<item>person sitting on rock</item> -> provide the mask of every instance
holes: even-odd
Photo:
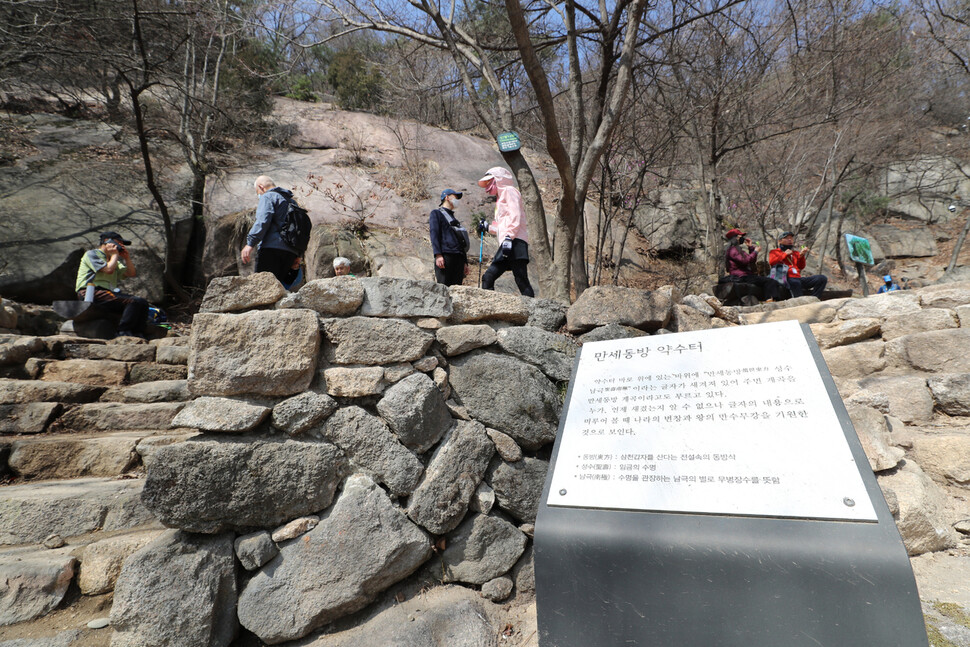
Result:
[[[345,257],[336,257],[333,261],[333,265],[335,276],[346,276],[355,277],[355,275],[351,273],[351,261]]]
[[[894,282],[891,275],[888,274],[883,276],[884,283],[877,291],[877,293],[882,293],[901,290],[900,289],[899,285]]]
[[[761,248],[752,242],[742,230],[735,228],[725,234],[728,244],[725,261],[727,273],[733,282],[748,283],[757,286],[762,292],[764,299],[769,302],[775,301],[779,296],[781,285],[769,277],[758,275],[755,268],[756,261]]]
[[[786,230],[778,239],[779,247],[769,252],[769,265],[773,268],[780,265],[787,266],[787,283],[793,297],[803,296],[806,292],[811,296],[820,297],[827,284],[827,277],[823,275],[817,275],[803,276],[801,272],[805,267],[810,250],[805,246],[799,251],[794,250],[794,233]]]
[[[118,286],[122,278],[131,278],[136,276],[136,269],[126,246],[132,243],[116,232],[105,232],[100,235],[100,246],[83,254],[79,267],[76,280],[76,289],[79,300],[92,300],[85,297],[90,285],[93,289],[93,300],[99,307],[110,312],[121,314],[117,335],[143,338],[150,304],[146,299],[121,292]]]

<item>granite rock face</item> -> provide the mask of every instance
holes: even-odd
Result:
[[[567,337],[539,329],[526,326],[500,330],[497,337],[499,344],[504,351],[512,356],[536,366],[553,380],[564,381],[570,378],[575,357],[579,347]]]
[[[450,383],[455,393],[473,417],[488,426],[508,434],[526,449],[534,450],[554,440],[561,408],[559,394],[555,386],[539,369],[514,358],[487,353],[474,353],[454,359],[451,364]]]
[[[337,447],[327,442],[250,438],[241,436],[232,438],[218,437],[202,437],[162,447],[156,450],[149,466],[142,499],[155,516],[166,525],[197,533],[217,533],[229,529],[239,530],[274,527],[293,518],[326,509],[332,502],[335,490],[349,470],[346,457]]]
[[[271,396],[287,396],[305,391],[315,376],[320,340],[316,313],[306,310],[275,310],[271,311],[257,311],[241,314],[199,314],[194,318],[191,339],[191,352],[189,360],[189,389],[197,395],[226,396],[248,394]]]
[[[111,647],[167,647],[173,645],[206,645],[212,647],[227,647],[235,637],[238,630],[236,615],[237,588],[232,536],[227,534],[212,537],[188,534],[178,531],[168,531],[126,559],[116,585],[110,617],[113,632]]]
[[[362,608],[383,590],[412,573],[431,556],[431,545],[428,537],[391,503],[386,494],[370,479],[362,475],[355,475],[348,479],[340,496],[330,512],[317,527],[299,539],[283,545],[278,556],[265,565],[249,582],[239,598],[238,613],[240,623],[268,644],[276,644],[304,636],[319,627]]]

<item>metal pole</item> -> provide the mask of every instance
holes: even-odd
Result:
[[[480,243],[479,268],[478,287],[481,288],[482,265],[483,255],[483,233],[479,230]]]
[[[860,262],[856,262],[856,266],[859,277],[861,284],[863,297],[869,297],[869,291],[864,264]]]

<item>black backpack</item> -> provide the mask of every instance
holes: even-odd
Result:
[[[281,222],[277,223],[280,238],[286,245],[296,250],[298,256],[302,257],[305,253],[309,242],[312,224],[307,211],[291,198],[287,198],[281,192],[276,191],[287,200],[288,208],[286,213]]]

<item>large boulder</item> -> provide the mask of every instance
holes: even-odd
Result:
[[[328,418],[321,431],[322,435],[346,452],[354,466],[386,485],[394,495],[409,495],[418,484],[423,470],[420,460],[398,440],[384,421],[359,407],[351,406],[340,409]]]
[[[306,390],[315,376],[320,340],[316,313],[306,310],[276,310],[272,311],[257,311],[241,314],[197,314],[193,321],[189,367],[189,387],[194,394],[221,396],[248,394],[275,396],[292,395]]]
[[[586,290],[567,310],[567,329],[574,334],[581,334],[599,326],[610,324],[620,324],[648,331],[653,331],[666,327],[672,316],[672,300],[661,292],[656,292],[620,287],[595,286]]]
[[[238,614],[241,624],[268,644],[277,644],[304,636],[315,629],[364,607],[380,592],[414,572],[431,554],[431,545],[427,535],[407,518],[372,480],[361,474],[348,479],[340,496],[327,516],[311,531],[299,538],[283,545],[278,555],[253,576],[239,597]]]
[[[874,224],[869,226],[870,235],[877,240],[886,258],[927,257],[936,256],[939,252],[933,232],[929,228],[920,226],[905,230],[890,224]]]
[[[229,529],[271,528],[296,517],[326,509],[331,504],[336,488],[350,470],[342,451],[330,443],[275,439],[200,437],[187,441],[164,446],[156,450],[150,463],[142,497],[145,504],[164,525],[198,533],[217,533]]]
[[[920,290],[920,298],[923,307],[927,309],[941,308],[944,309],[954,309],[964,305],[970,304],[970,285],[963,283],[964,284],[949,286],[934,286]]]
[[[202,302],[198,312],[211,313],[222,313],[240,311],[274,304],[286,295],[286,290],[271,272],[261,272],[246,276],[231,276],[214,278],[209,284]]]
[[[37,434],[45,431],[52,420],[61,412],[62,408],[60,404],[51,402],[35,402],[33,403],[0,405],[0,433],[21,434]]]
[[[527,326],[502,329],[498,334],[499,345],[508,354],[536,366],[552,379],[559,381],[569,380],[578,347],[574,341],[566,336],[531,327]]]
[[[897,291],[878,294],[863,298],[846,300],[838,310],[837,315],[838,319],[871,318],[886,319],[891,317],[918,313],[921,309],[920,298],[917,293],[909,291]]]
[[[885,358],[888,366],[901,370],[913,370],[931,373],[957,373],[970,372],[970,353],[965,352],[970,345],[970,329],[966,328],[931,331],[912,334],[894,339],[886,343]]]
[[[556,332],[566,323],[566,313],[568,305],[552,299],[533,298],[528,301],[529,313],[528,326],[542,329],[551,332]]]
[[[377,403],[377,411],[390,427],[404,446],[419,453],[425,452],[438,442],[452,423],[451,415],[441,392],[428,375],[416,373],[401,380],[386,391],[383,398]]]
[[[862,378],[881,371],[886,368],[885,348],[886,344],[881,341],[872,341],[831,348],[822,351],[823,357],[829,370],[833,376],[841,378]]]
[[[923,435],[913,440],[913,454],[923,471],[940,484],[970,488],[970,435],[955,433],[939,433],[941,434]]]
[[[278,303],[278,308],[307,308],[325,316],[346,316],[355,313],[363,302],[364,296],[364,290],[358,278],[347,276],[339,276],[327,279],[319,279],[308,282],[295,293],[291,294]]]
[[[465,353],[475,349],[491,345],[496,342],[496,332],[491,326],[484,324],[461,324],[444,327],[436,331],[436,338],[444,355],[449,357]]]
[[[885,413],[893,416],[907,423],[917,423],[929,421],[933,416],[934,402],[925,378],[917,375],[905,375],[903,376],[876,376],[864,378],[859,381],[859,385],[866,394],[880,399],[885,398],[885,408],[877,407]]]
[[[410,518],[434,534],[443,534],[455,528],[467,513],[470,501],[484,475],[495,449],[482,424],[472,421],[460,421],[452,429],[432,456],[423,479],[410,498],[407,513]]]
[[[537,368],[511,357],[479,352],[460,357],[452,361],[449,378],[453,390],[472,416],[486,425],[508,434],[526,449],[534,450],[554,440],[561,409],[560,395],[554,384]]]
[[[452,313],[451,297],[448,287],[437,283],[400,278],[371,277],[359,279],[364,291],[363,303],[360,308],[360,315],[367,317],[449,317]]]
[[[935,330],[940,330],[960,327],[960,323],[955,311],[944,308],[925,308],[920,311],[888,317],[881,325],[883,339],[887,341],[910,334]]]
[[[908,552],[911,556],[950,548],[956,545],[958,541],[956,534],[947,520],[946,509],[946,496],[942,489],[935,483],[914,463],[907,462],[901,468],[893,472],[878,476],[878,481],[881,488],[892,492],[898,502],[899,512],[896,524]]]
[[[449,544],[442,555],[442,579],[446,582],[464,582],[474,584],[483,584],[510,571],[526,549],[527,537],[513,525],[498,517],[479,514],[475,514],[464,521],[453,533]]]
[[[111,647],[168,647],[176,645],[205,645],[209,647],[227,647],[234,639],[238,630],[236,615],[237,587],[232,535],[202,536],[169,530],[126,559],[115,586],[110,618],[113,633]]]
[[[355,316],[344,319],[328,319],[323,322],[325,341],[323,351],[327,361],[337,364],[380,365],[418,360],[425,355],[434,340],[434,335],[420,328],[408,321]]]
[[[0,555],[0,627],[31,620],[42,616],[54,610],[64,598],[75,574],[76,558],[62,552],[45,552],[11,553]]]
[[[122,433],[88,437],[78,434],[52,437],[48,435],[32,438],[15,440],[11,445],[11,453],[8,460],[9,466],[14,473],[27,478],[60,479],[87,477],[118,476],[135,467],[140,460],[134,448],[143,435],[138,434]]]

